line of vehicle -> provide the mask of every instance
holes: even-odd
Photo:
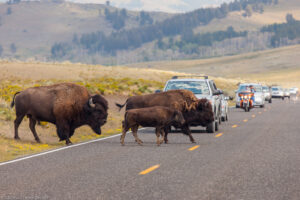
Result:
[[[109,139],[116,137],[121,136],[121,132],[120,134],[118,134],[102,138],[100,138],[92,140],[85,142],[80,143],[71,145],[69,146],[59,148],[52,150],[46,151],[44,152],[31,155],[9,161],[0,163],[0,167],[1,166],[9,164],[14,163],[25,160],[41,156],[53,153],[64,150],[80,146],[96,142]],[[138,130],[142,130],[146,128],[142,128]]]

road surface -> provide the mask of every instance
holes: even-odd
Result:
[[[300,124],[299,120],[300,102],[274,100],[272,104],[266,104],[266,108],[256,108],[247,113],[240,109],[230,109],[229,122],[221,124],[219,132],[212,134],[205,133],[202,128],[193,129],[193,135],[198,144],[191,144],[188,137],[180,133],[169,133],[169,144],[164,144],[159,147],[155,145],[156,139],[153,129],[146,129],[139,131],[139,136],[144,142],[144,146],[139,146],[134,140],[131,133],[127,134],[124,147],[119,144],[119,136],[38,156],[15,162],[0,165],[0,199],[81,199],[97,199],[101,200],[112,199],[132,200],[139,199],[147,200],[160,199],[198,199],[217,199],[224,200],[228,199],[261,200],[267,199],[278,200],[289,199],[300,200]]]

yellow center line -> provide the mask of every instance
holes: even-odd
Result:
[[[265,113],[267,110],[268,109],[264,109]]]
[[[247,119],[242,120],[245,122],[246,122],[249,120]]]
[[[192,151],[200,147],[200,145],[197,145],[188,149],[190,151]]]
[[[216,135],[215,134],[215,138],[221,137],[223,134],[224,133],[220,133]]]
[[[139,175],[144,175],[149,173],[155,170],[160,167],[159,163],[158,165],[155,165],[139,173]]]
[[[239,125],[233,125],[232,128],[235,128]]]
[[[253,115],[251,116],[254,118],[257,116]]]
[[[259,114],[262,114],[262,112],[259,112]]]

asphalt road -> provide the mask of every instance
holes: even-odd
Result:
[[[126,135],[125,146],[121,146],[119,142],[119,136],[105,140],[74,147],[8,164],[0,165],[0,199],[93,199],[120,199],[124,200],[145,199],[149,200],[158,199],[217,199],[224,200],[228,199],[261,200],[269,199],[276,200],[300,200],[300,125],[299,120],[300,102],[274,100],[272,104],[266,104],[266,108],[256,108],[247,113],[240,109],[230,109],[229,122],[222,124],[218,133],[214,134],[206,134],[201,127],[194,131],[193,135],[198,144],[191,144],[187,136],[177,133],[169,133],[169,144],[164,144],[159,147],[155,144],[156,138],[152,128],[139,131],[139,136],[144,142],[144,146],[139,146],[134,140],[131,133]],[[147,169],[154,166],[153,171]]]

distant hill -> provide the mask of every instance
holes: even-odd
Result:
[[[112,13],[118,10],[121,12],[121,10],[113,7],[100,4],[78,4],[56,0],[50,1],[29,1],[12,4],[0,3],[0,44],[3,48],[3,52],[1,57],[24,59],[31,58],[41,60],[46,60],[51,54],[51,46],[56,42],[67,42],[72,41],[74,34],[80,35],[86,33],[101,31],[107,34],[111,33],[114,29],[109,21],[105,19],[105,9],[108,9]],[[140,12],[130,11],[126,11],[127,17],[125,25],[123,29],[129,29],[140,26]],[[173,15],[172,14],[157,12],[150,12],[146,13],[153,19],[153,24],[157,21],[161,21]],[[11,44],[16,45],[16,53],[11,53]]]
[[[115,64],[132,63],[144,61],[187,59],[194,59],[236,54],[273,48],[270,42],[274,34],[273,32],[261,32],[260,30],[263,26],[275,23],[282,23],[286,21],[286,14],[291,14],[296,20],[300,18],[300,1],[296,0],[241,0],[228,4],[222,4],[220,8],[199,9],[192,12],[181,14],[173,14],[157,12],[135,12],[99,4],[77,4],[56,0],[46,1],[33,1],[10,4],[0,4],[0,58],[14,58],[22,60],[60,61],[69,60],[73,62],[100,64]],[[295,44],[299,41],[288,41],[280,44],[288,45]]]

